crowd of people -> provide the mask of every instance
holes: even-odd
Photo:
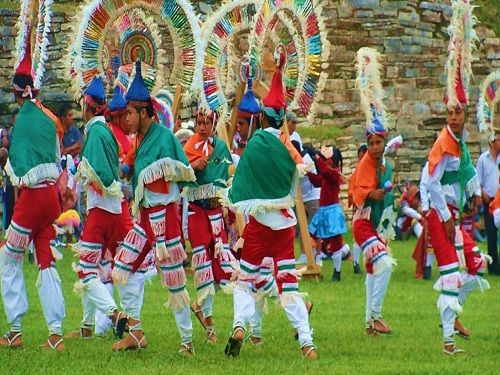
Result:
[[[83,137],[75,126],[71,106],[63,106],[56,116],[38,101],[28,52],[14,74],[13,89],[19,109],[11,132],[2,131],[1,158],[5,175],[4,213],[5,243],[0,251],[0,270],[3,304],[10,329],[0,340],[0,347],[16,348],[23,345],[22,321],[28,307],[23,270],[24,252],[31,245],[39,272],[36,286],[49,333],[44,349],[65,351],[64,338],[81,339],[112,331],[117,338],[112,350],[146,349],[148,345],[141,318],[146,280],[157,272],[168,291],[167,306],[172,309],[180,338],[179,354],[194,356],[192,315],[204,327],[208,344],[218,341],[213,314],[216,285],[233,295],[233,329],[224,351],[227,356],[239,356],[245,338],[255,345],[262,343],[263,313],[266,298],[279,301],[293,329],[303,357],[312,360],[318,358],[308,317],[313,305],[299,291],[300,269],[296,268],[294,245],[297,221],[294,209],[297,186],[301,185],[316,262],[321,265],[324,257],[333,259],[333,281],[340,282],[342,259],[350,255],[350,247],[343,239],[348,227],[340,198],[341,185],[348,183],[348,207],[353,211],[353,272],[362,273],[359,256],[363,252],[366,277],[365,335],[371,336],[392,334],[392,329],[382,316],[382,307],[395,262],[388,244],[395,234],[395,226],[404,238],[412,230],[420,241],[416,257],[427,279],[434,257],[426,250],[432,247],[440,274],[434,288],[440,292],[437,304],[442,324],[444,354],[452,355],[463,352],[455,345],[455,336],[471,337],[458,318],[471,292],[490,288],[484,276],[488,260],[490,274],[499,274],[497,237],[500,220],[499,160],[500,134],[490,134],[490,146],[474,167],[465,140],[469,94],[460,77],[450,81],[445,102],[447,109],[446,122],[429,153],[418,188],[409,183],[400,201],[400,220],[395,220],[393,168],[386,156],[396,145],[388,141],[387,118],[383,104],[378,51],[361,47],[356,58],[362,111],[366,118],[366,144],[358,149],[358,164],[350,176],[343,175],[343,156],[334,145],[316,151],[303,145],[296,130],[297,116],[287,112],[282,76],[286,51],[277,49],[276,67],[269,92],[260,104],[252,89],[252,74],[248,74],[246,93],[237,108],[237,130],[232,144],[217,136],[218,113],[199,107],[193,124],[172,131],[158,120],[155,100],[144,83],[139,60],[135,65],[135,75],[126,92],[117,84],[108,103],[105,82],[95,75],[82,93]],[[62,212],[77,207],[84,218],[78,241],[73,247],[78,256],[76,289],[82,294],[82,326],[64,335],[65,301],[55,263],[60,257],[55,238],[61,229],[54,225]],[[465,224],[468,212],[476,213],[479,206],[485,217],[489,256],[480,252]],[[186,287],[186,240],[190,243],[195,295],[190,296]],[[117,287],[119,298],[118,304],[112,291]],[[289,125],[288,131],[282,131],[285,120]]]

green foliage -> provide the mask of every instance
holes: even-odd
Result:
[[[475,11],[475,13],[481,23],[494,31],[497,36],[500,36],[500,0],[476,0],[474,4],[480,6]]]
[[[232,324],[232,297],[219,291],[215,297],[214,320],[219,339],[215,346],[205,343],[205,334],[193,316],[195,355],[192,359],[180,357],[177,353],[180,342],[172,313],[163,306],[167,298],[167,291],[162,287],[158,277],[146,286],[143,314],[143,324],[150,348],[139,352],[112,353],[112,338],[79,341],[65,340],[67,351],[61,354],[44,352],[38,347],[46,338],[47,333],[35,286],[37,271],[36,266],[26,263],[24,267],[30,310],[23,320],[25,347],[17,350],[0,349],[0,374],[160,374],[349,374],[493,374],[498,372],[496,367],[491,365],[498,357],[498,345],[500,338],[498,323],[500,277],[489,277],[492,289],[484,293],[473,292],[465,306],[461,320],[472,331],[472,339],[466,342],[457,337],[459,347],[467,350],[468,354],[452,357],[443,355],[438,311],[435,304],[439,294],[432,289],[438,271],[434,268],[433,281],[414,280],[414,263],[410,258],[415,242],[393,242],[390,247],[398,260],[383,307],[384,317],[394,330],[392,337],[364,337],[364,313],[365,295],[364,276],[353,275],[351,262],[343,262],[341,283],[333,284],[330,280],[332,270],[331,261],[326,261],[323,270],[324,280],[319,283],[307,280],[301,281],[301,290],[309,293],[309,298],[315,305],[310,319],[320,359],[313,363],[302,360],[299,348],[292,336],[292,329],[280,307],[270,302],[269,314],[264,317],[263,345],[255,347],[246,343],[238,359],[225,358],[223,352]],[[64,252],[65,257],[57,266],[62,279],[66,304],[66,317],[64,328],[66,332],[78,328],[82,314],[80,297],[72,291],[76,276],[71,269],[74,256],[69,250]],[[9,329],[0,305],[0,327],[5,330]],[[193,298],[193,280],[189,276],[188,284]],[[351,242],[349,233],[345,239]]]
[[[312,125],[310,126],[298,126],[297,131],[301,136],[303,138],[309,138],[315,141],[319,141],[334,140],[344,134],[344,130],[336,126],[332,125]]]

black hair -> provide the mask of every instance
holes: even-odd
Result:
[[[264,112],[263,113],[270,127],[274,128],[275,129],[280,129],[283,124],[283,120],[280,121],[280,123],[277,122],[275,118],[268,115]]]
[[[343,157],[339,148],[338,148],[334,146],[331,148],[333,148],[332,161],[334,166],[339,166],[341,171],[342,171],[343,163]]]
[[[138,113],[143,109],[146,109],[146,114],[147,112],[148,117],[152,118],[155,116],[155,112],[152,101],[150,100],[146,101],[148,102],[135,102],[138,103],[146,103],[146,105],[135,105],[135,108]]]
[[[12,111],[11,116],[12,117],[13,117],[17,116],[19,112],[19,108],[16,108]]]
[[[361,153],[366,153],[368,149],[366,144],[362,144],[361,147],[360,145],[357,151],[357,153],[358,157]]]
[[[66,116],[67,115],[69,111],[73,109],[73,106],[69,103],[63,103],[58,109],[57,114],[58,118],[62,118]]]

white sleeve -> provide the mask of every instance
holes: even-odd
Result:
[[[426,184],[426,181],[424,181],[423,176],[424,170],[423,170],[422,169],[421,183],[420,181],[419,191],[420,189],[421,206],[423,211],[429,211],[430,207],[428,191],[428,188]],[[424,167],[425,170],[426,166],[427,168],[427,163]]]
[[[481,188],[484,186],[483,171],[484,168],[483,163],[483,156],[481,155],[478,159],[476,166],[476,172]]]
[[[412,208],[408,206],[403,206],[402,208],[402,212],[407,216],[417,220],[420,220],[422,216],[415,210]]]
[[[424,184],[429,194],[430,201],[432,205],[437,211],[440,218],[443,223],[451,218],[451,214],[447,206],[447,204],[443,190],[440,181],[444,173],[447,160],[446,154],[442,159],[436,166],[434,170],[432,175],[429,174],[429,167],[427,162],[423,170],[421,184]]]

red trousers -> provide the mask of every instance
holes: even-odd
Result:
[[[427,216],[428,224],[428,228],[430,236],[430,241],[435,253],[438,265],[441,268],[453,264],[458,264],[459,260],[458,259],[455,243],[452,243],[447,239],[444,222],[441,222],[438,214],[435,209],[431,209]],[[475,275],[479,272],[484,272],[484,262],[478,250],[477,246],[471,238],[467,231],[462,227],[459,228],[463,238],[463,249],[468,274]],[[454,213],[452,208],[452,215]]]
[[[80,249],[80,259],[78,269],[79,278],[83,280],[87,280],[98,275],[99,260],[103,259],[112,260],[115,255],[118,242],[122,241],[133,226],[133,223],[126,201],[122,201],[122,214],[117,214],[111,213],[100,208],[93,208],[88,211],[87,217],[79,243]]]
[[[36,188],[24,188],[20,189],[19,197],[15,204],[12,220],[6,234],[6,247],[7,255],[17,259],[22,260],[26,248],[31,241],[33,241],[36,249],[36,258],[39,268],[43,270],[50,267],[55,259],[54,258],[51,251],[50,242],[54,240],[56,235],[53,224],[60,214],[60,207],[57,187],[54,185],[47,185],[46,187]]]
[[[203,263],[211,263],[212,272],[214,281],[218,284],[230,280],[231,275],[223,270],[219,260],[215,255],[215,244],[219,238],[225,246],[228,246],[227,241],[227,237],[224,225],[222,208],[208,209],[204,209],[192,203],[189,204],[188,229],[188,234],[190,243],[193,250],[193,265],[195,269]],[[204,254],[195,255],[195,249],[200,249],[203,248]],[[220,228],[217,232],[214,229],[214,222],[217,222]]]
[[[373,274],[373,263],[381,257],[387,255],[387,245],[384,239],[381,238],[373,227],[371,220],[365,219],[358,219],[353,222],[353,232],[355,241],[361,248],[363,252],[365,260],[365,266],[367,274]]]
[[[250,219],[243,232],[244,244],[241,254],[240,265],[243,276],[243,280],[247,280],[255,284],[259,277],[259,273],[262,262],[265,257],[269,257],[273,259],[277,285],[279,293],[286,292],[293,292],[298,291],[298,280],[295,271],[295,259],[294,250],[295,226],[279,230],[274,230],[260,223],[251,215]],[[258,289],[260,285],[253,285]]]

